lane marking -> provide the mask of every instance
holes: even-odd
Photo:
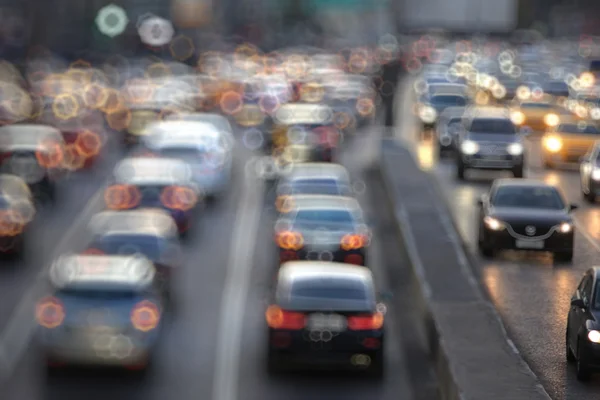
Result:
[[[213,400],[237,400],[238,396],[239,374],[243,326],[243,318],[249,290],[253,255],[257,239],[256,235],[260,219],[260,212],[262,208],[264,191],[264,181],[253,176],[248,176],[247,169],[245,175],[244,184],[240,197],[240,204],[236,215],[233,236],[231,243],[231,256],[227,265],[226,278],[221,303],[220,319],[219,324],[215,371],[213,386]]]

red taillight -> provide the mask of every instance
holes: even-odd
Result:
[[[371,349],[376,349],[380,347],[381,343],[379,339],[375,338],[365,338],[362,343],[364,347]]]
[[[290,261],[299,259],[299,254],[295,251],[290,250],[280,251],[280,263],[284,263]]]
[[[160,317],[160,312],[158,307],[153,303],[149,301],[142,301],[136,305],[133,309],[131,313],[131,321],[135,329],[145,332],[150,331],[154,329],[159,325]]]
[[[347,318],[348,325],[349,330],[377,330],[382,328],[384,321],[384,315],[379,312],[371,315],[353,316]]]
[[[59,327],[63,322],[65,318],[65,310],[61,301],[54,297],[46,297],[39,302],[36,307],[36,317],[38,324],[48,329],[53,329]]]
[[[192,189],[184,187],[174,186],[168,186],[161,193],[160,199],[162,204],[166,207],[173,210],[188,211],[195,207],[199,201],[198,196]]]
[[[341,246],[343,250],[347,251],[360,249],[367,245],[367,238],[362,235],[345,235],[341,241]]]
[[[12,153],[10,152],[3,152],[1,153],[0,154],[0,163],[4,162],[6,160],[10,159],[12,157]]]
[[[292,250],[296,251],[301,249],[304,245],[304,240],[302,235],[297,232],[285,231],[277,233],[276,238],[276,242],[278,246],[282,249],[287,250]]]
[[[318,141],[321,146],[332,147],[337,147],[339,140],[340,135],[337,129],[329,127],[320,127],[313,130],[317,137]]]
[[[36,151],[36,157],[38,162],[41,167],[48,169],[52,169],[57,168],[61,166],[64,160],[64,149],[62,145],[52,140],[41,142],[40,149]]]
[[[106,207],[112,210],[125,210],[137,207],[141,201],[141,193],[137,187],[132,185],[112,185],[105,190],[104,197]]]
[[[349,254],[351,255],[347,255],[344,259],[344,263],[349,264],[362,266],[364,262],[364,258],[361,255],[357,254]]]
[[[288,330],[299,330],[305,328],[306,316],[302,313],[286,311],[275,305],[271,305],[266,311],[265,315],[268,326],[273,329]]]

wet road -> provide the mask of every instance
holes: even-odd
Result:
[[[574,368],[566,363],[564,342],[567,315],[570,305],[570,299],[584,271],[600,262],[600,205],[591,205],[581,199],[578,166],[555,170],[545,170],[542,166],[540,155],[540,142],[533,139],[528,142],[529,162],[526,177],[539,179],[558,185],[564,192],[569,202],[578,204],[581,208],[574,213],[577,229],[575,240],[575,257],[571,264],[554,264],[551,256],[546,254],[506,252],[491,261],[480,258],[477,251],[477,223],[478,214],[477,199],[488,190],[493,178],[512,176],[508,173],[468,171],[469,181],[457,182],[455,167],[451,159],[440,160],[432,143],[426,139],[414,140],[420,136],[415,119],[410,115],[409,98],[405,98],[401,107],[403,124],[396,134],[412,143],[423,168],[432,169],[439,180],[450,207],[459,232],[466,243],[469,251],[476,261],[475,272],[481,280],[502,317],[509,334],[532,369],[540,378],[548,393],[555,399],[571,399],[598,398],[600,394],[600,380],[594,380],[587,384],[576,381]],[[410,90],[404,89],[405,96],[409,95]]]
[[[32,275],[22,278],[22,287],[11,294],[11,301],[17,305],[16,314],[22,317],[10,320],[0,343],[6,354],[0,354],[0,360],[14,361],[14,368],[1,389],[3,400],[24,399],[38,400],[113,399],[117,400],[188,399],[242,400],[295,399],[406,399],[431,400],[436,398],[435,383],[421,340],[414,328],[417,316],[412,308],[406,258],[394,237],[391,212],[381,205],[383,194],[381,184],[372,178],[367,168],[375,157],[378,137],[355,140],[345,152],[343,162],[354,176],[357,195],[373,225],[374,241],[371,256],[372,266],[382,290],[390,289],[395,296],[389,305],[386,361],[389,372],[384,381],[379,383],[357,377],[334,374],[311,374],[289,375],[275,379],[267,375],[264,360],[266,337],[263,313],[274,270],[275,254],[271,244],[273,215],[268,187],[251,175],[245,178],[246,164],[254,156],[247,150],[238,148],[235,179],[230,191],[221,201],[205,208],[186,244],[186,261],[175,281],[177,308],[170,317],[152,371],[141,380],[126,375],[93,371],[66,371],[58,376],[46,377],[37,349],[23,333],[31,325],[27,295],[33,292]],[[83,246],[82,232],[89,217],[101,207],[101,197],[93,194],[102,185],[101,172],[94,180],[88,179],[82,189],[75,184],[64,196],[81,196],[79,210],[67,208],[70,222],[35,233],[38,243],[56,237],[61,243],[61,251],[76,250]],[[53,252],[53,246],[46,244],[42,259]],[[89,203],[75,190],[88,190]],[[66,232],[62,240],[57,233]]]

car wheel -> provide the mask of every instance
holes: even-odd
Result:
[[[579,343],[578,345],[578,352],[577,350],[578,355],[576,365],[576,371],[577,379],[580,381],[588,381],[591,377],[591,373],[589,368],[581,359],[581,352],[579,348]]]
[[[571,349],[569,343],[569,330],[567,326],[566,334],[566,338],[565,342],[566,344],[565,349],[566,355],[566,359],[568,363],[574,363],[576,360],[576,358]]]
[[[523,178],[524,176],[524,165],[520,165],[520,166],[513,168],[513,174],[515,178]]]
[[[457,165],[457,179],[462,180],[466,179],[465,178],[465,166],[462,162],[458,162]]]
[[[571,249],[572,250],[563,251],[554,253],[554,257],[556,261],[563,262],[571,262],[573,259],[573,250]]]

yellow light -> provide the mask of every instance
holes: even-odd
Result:
[[[571,232],[573,226],[569,223],[562,223],[559,229],[561,233],[567,233]]]
[[[500,230],[504,229],[504,223],[494,218],[488,216],[484,218],[484,221],[488,228],[489,228],[493,230]]]
[[[511,113],[511,121],[516,125],[522,125],[525,121],[526,118],[524,114],[520,111],[515,111]]]
[[[589,72],[585,72],[580,75],[579,82],[582,87],[587,88],[591,87],[593,86],[595,82],[595,78],[593,74]]]
[[[544,117],[544,121],[547,126],[553,127],[557,126],[560,122],[560,117],[559,119],[558,115],[551,113],[552,114],[548,114]]]
[[[596,330],[593,330],[588,333],[588,338],[591,342],[596,343],[600,343],[600,332]]]
[[[544,147],[549,151],[553,153],[555,153],[559,152],[562,148],[562,141],[557,137],[545,137],[543,143],[544,143]]]

